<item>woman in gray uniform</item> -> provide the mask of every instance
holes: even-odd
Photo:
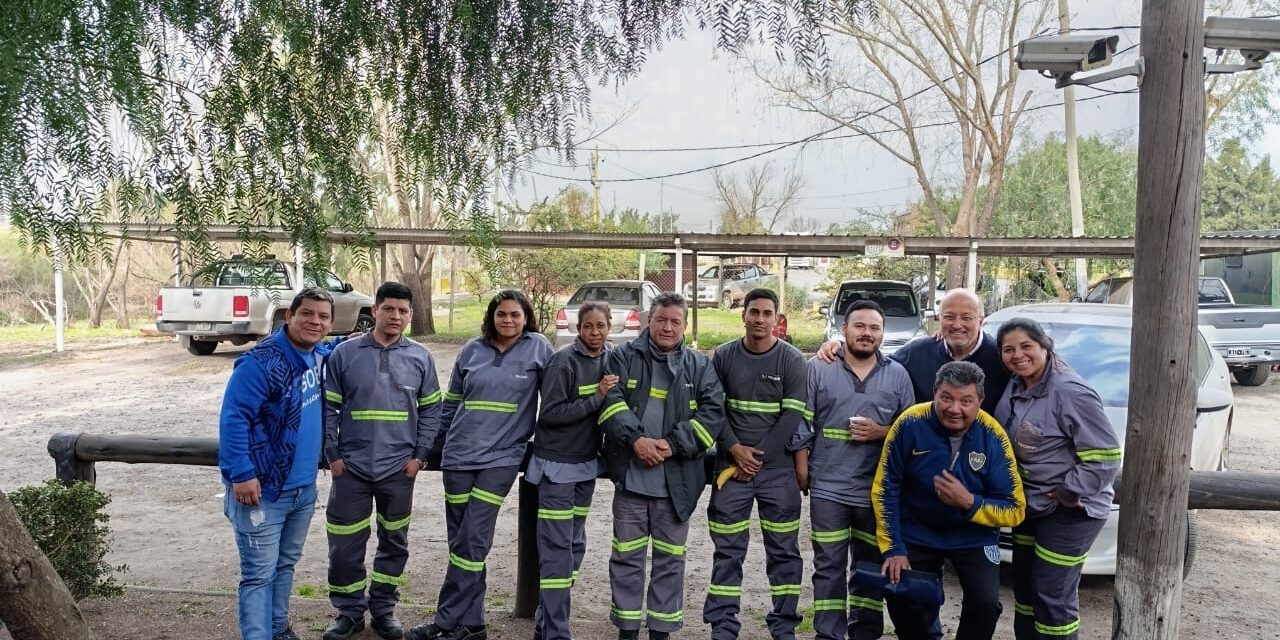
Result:
[[[1014,553],[1015,637],[1019,640],[1047,638],[1074,640],[1079,631],[1078,583],[1088,551],[1109,517],[1114,493],[1113,482],[1120,469],[1121,450],[1117,435],[1106,415],[1100,397],[1067,363],[1055,356],[1053,341],[1036,321],[1024,318],[1015,318],[1002,325],[996,337],[1003,363],[1013,374],[994,414],[1011,440],[1024,485],[1027,504],[1026,521],[1013,529]]]
[[[553,350],[548,340],[540,334],[530,301],[520,291],[503,290],[491,298],[483,320],[482,335],[467,342],[458,353],[444,401],[440,430],[444,441],[441,467],[446,497],[446,514],[449,560],[434,622],[411,630],[409,640],[485,640],[486,557],[491,548],[499,509],[513,484],[533,430],[537,413],[539,377]]]

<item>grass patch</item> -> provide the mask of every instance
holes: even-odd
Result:
[[[320,598],[324,595],[320,586],[307,583],[297,584],[296,588],[297,596],[305,598]]]
[[[65,326],[64,341],[69,342],[103,339],[136,337],[140,335],[139,328],[119,329],[113,325],[91,328],[86,321],[78,321]],[[0,344],[11,343],[46,342],[52,343],[55,339],[55,329],[53,325],[45,324],[19,324],[0,328]],[[141,319],[134,322],[142,323]]]

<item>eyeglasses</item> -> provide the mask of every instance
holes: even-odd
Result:
[[[970,314],[966,314],[958,316],[957,315],[948,313],[940,316],[941,320],[945,322],[953,322],[957,320],[967,323],[976,322],[979,318],[978,316]]]

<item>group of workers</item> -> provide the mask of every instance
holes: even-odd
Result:
[[[500,291],[487,305],[481,335],[463,345],[445,388],[428,349],[404,335],[412,319],[412,293],[406,286],[388,281],[377,290],[372,331],[335,344],[322,341],[332,326],[332,299],[320,289],[298,293],[281,330],[238,358],[224,397],[219,458],[226,490],[225,509],[240,551],[239,618],[245,640],[294,640],[287,612],[294,571],[315,506],[317,467],[327,466],[333,476],[325,513],[330,601],[338,613],[323,640],[347,640],[368,626],[382,639],[485,640],[486,565],[501,508],[530,449],[523,480],[538,485],[539,602],[534,633],[536,640],[570,640],[570,599],[586,550],[586,528],[597,476],[613,480],[609,616],[621,639],[667,640],[684,623],[685,565],[690,519],[708,482],[706,457],[715,456],[706,525],[715,556],[702,610],[712,640],[737,639],[753,505],[757,508],[772,606],[765,619],[771,638],[791,640],[800,622],[803,563],[799,545],[803,496],[809,496],[814,631],[819,640],[880,638],[886,607],[898,639],[941,639],[938,605],[852,579],[860,562],[894,585],[914,574],[940,578],[948,560],[964,592],[956,639],[990,639],[1002,612],[999,596],[999,528],[1012,527],[1016,638],[1073,638],[1079,632],[1078,583],[1085,556],[1109,515],[1121,449],[1097,394],[1054,353],[1052,340],[1036,322],[1015,318],[990,337],[982,331],[983,305],[970,290],[951,290],[939,304],[940,332],[883,355],[884,312],[874,301],[856,301],[844,314],[841,341],[828,342],[808,363],[797,349],[775,337],[779,298],[766,288],[750,291],[743,301],[744,336],[706,356],[684,343],[687,304],[679,294],[661,294],[651,304],[647,328],[633,341],[612,347],[609,305],[588,301],[578,310],[576,342],[555,352],[539,332],[531,303],[517,290]],[[407,559],[415,477],[435,448],[441,451],[449,560],[433,621],[406,631],[395,614]],[[366,545],[376,527],[377,552],[366,570]]]

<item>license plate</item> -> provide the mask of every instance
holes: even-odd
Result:
[[[207,331],[212,329],[212,323],[194,323],[190,325],[190,330],[197,331]]]
[[[1251,356],[1251,348],[1245,347],[1229,347],[1227,350],[1227,357],[1247,357]]]

